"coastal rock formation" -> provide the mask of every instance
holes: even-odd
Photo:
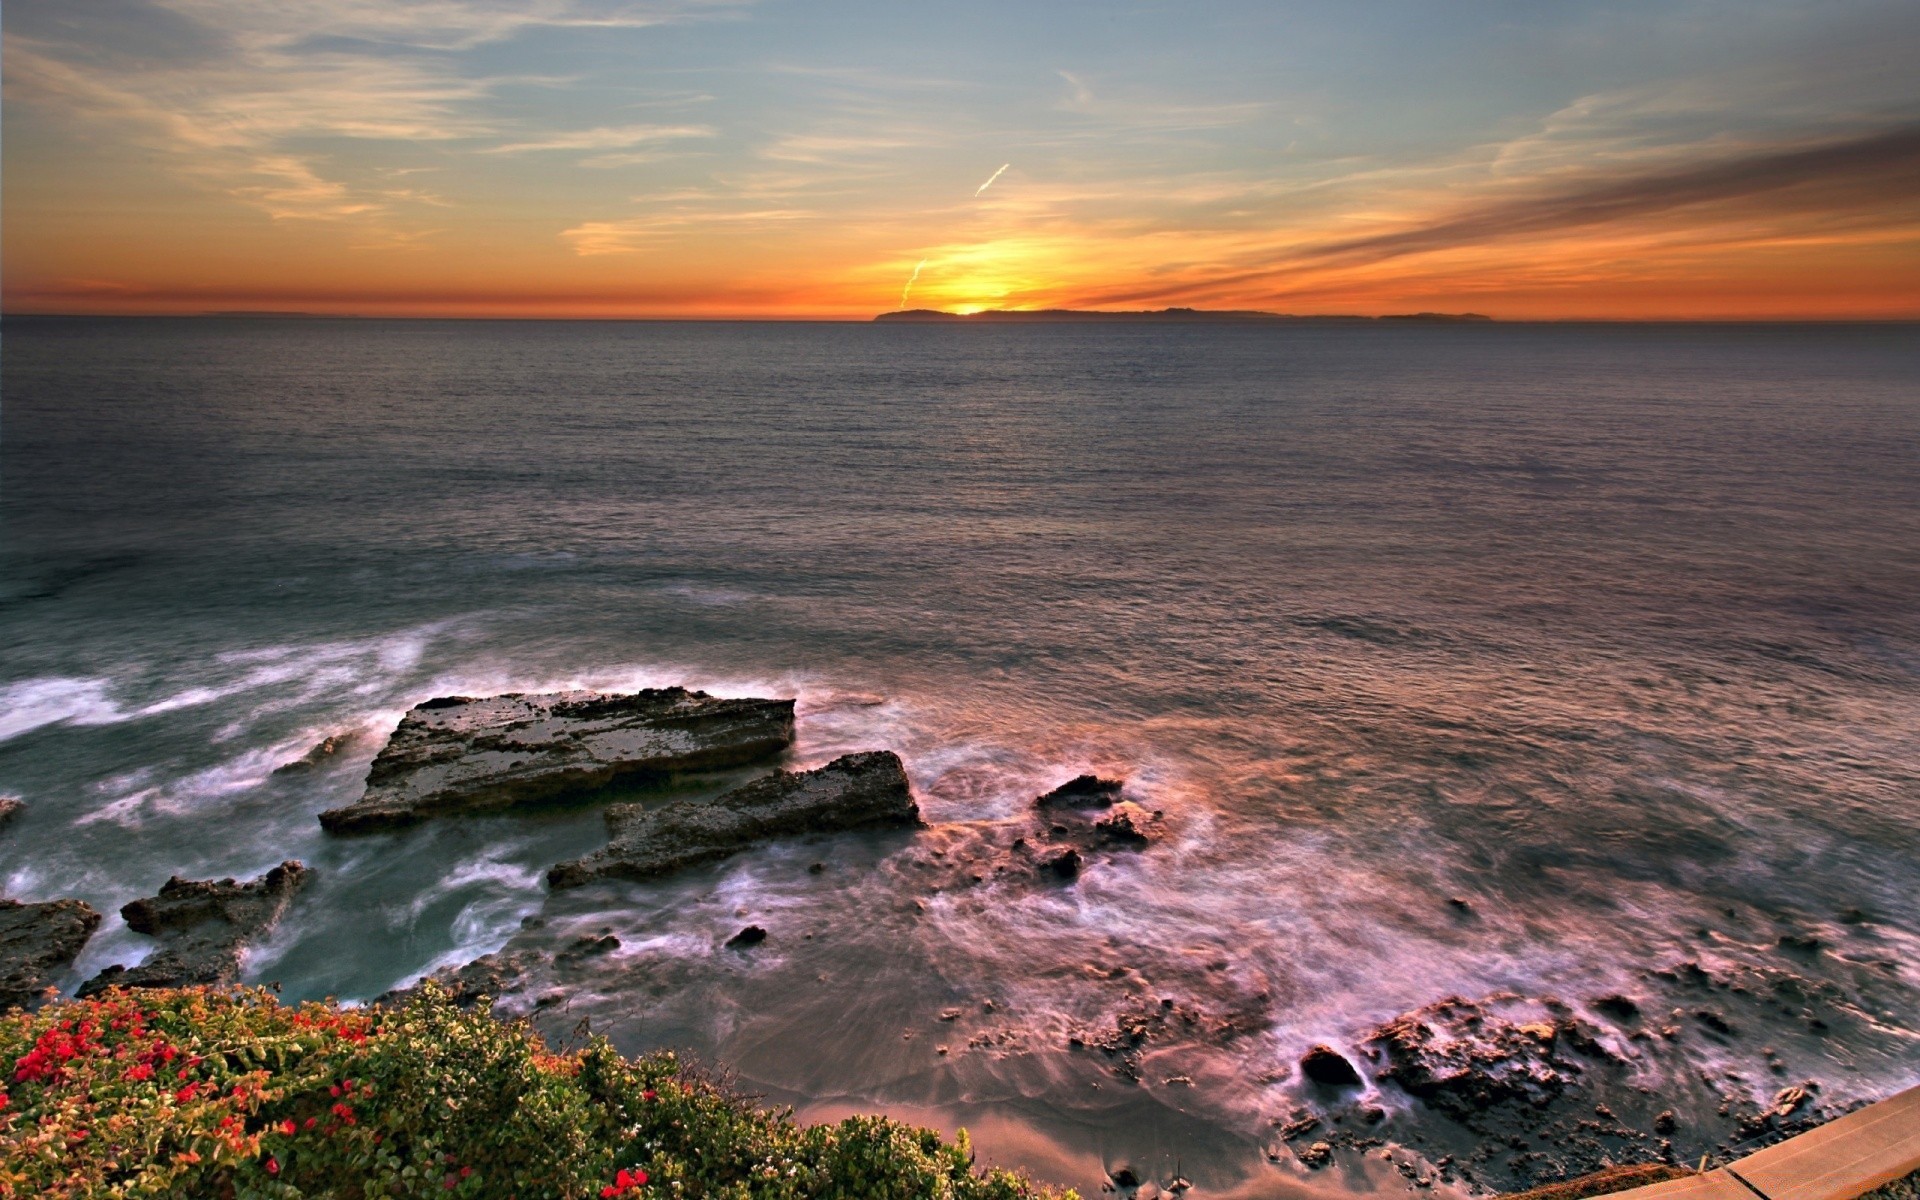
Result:
[[[319,814],[323,827],[333,832],[358,832],[399,827],[438,815],[499,810],[592,790],[621,778],[736,767],[770,758],[791,745],[794,735],[794,700],[722,699],[676,687],[620,695],[582,691],[545,694],[509,694],[491,698],[447,697],[427,701],[407,712],[372,764],[363,798],[353,804]]]
[[[274,928],[297,891],[311,879],[312,871],[296,860],[287,860],[259,878],[243,884],[231,879],[198,882],[171,877],[155,897],[131,901],[120,912],[132,930],[162,939],[160,945],[144,963],[132,968],[114,965],[80,987],[78,994],[84,997],[112,987],[171,987],[230,984],[239,980],[242,952],[248,943]]]
[[[604,877],[648,880],[685,867],[721,859],[756,843],[779,837],[878,827],[912,827],[921,823],[900,758],[890,752],[876,751],[844,756],[814,771],[774,773],[705,801],[685,801],[660,807],[631,804],[613,805],[606,814],[611,843],[590,856],[556,865],[547,876],[551,887],[566,888]]]
[[[57,973],[70,965],[100,924],[102,915],[83,901],[67,899],[31,904],[8,899],[0,901],[0,1011],[34,1006]]]

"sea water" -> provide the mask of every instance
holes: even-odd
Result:
[[[989,1130],[988,1152],[1087,1188],[1121,1159],[1259,1183],[1259,1150],[1296,1097],[1298,1055],[1445,996],[1645,994],[1649,970],[1688,960],[1765,966],[1786,934],[1827,947],[1793,968],[1816,981],[1878,964],[1896,1001],[1827,1039],[1783,1021],[1715,1054],[1763,1096],[1762,1042],[1836,1104],[1881,1096],[1920,1077],[1920,334],[1913,326],[1279,324],[986,326],[9,318],[0,437],[0,788],[29,807],[0,837],[0,884],[17,899],[81,897],[108,914],[171,877],[250,877],[291,856],[319,872],[246,970],[293,996],[365,1000],[547,928],[621,940],[566,996],[521,996],[557,1029],[582,1021],[631,1050],[676,1045],[729,1068],[742,1086],[817,1114],[876,1109]],[[656,885],[609,884],[549,899],[543,872],[602,843],[601,796],[535,813],[438,820],[395,835],[328,837],[314,815],[357,798],[372,754],[405,708],[437,694],[673,685],[800,700],[795,766],[870,747],[902,754],[930,831],[769,846]],[[1096,858],[1070,888],[1001,881],[931,890],[920,874],[1024,828],[1034,795],[1085,770],[1119,778],[1163,819],[1155,846]],[[1066,1039],[1162,996],[1228,1015],[1237,1033],[1156,1041],[1130,1082]],[[111,916],[64,983],[143,956],[149,943]],[[335,734],[349,749],[310,773],[272,772]],[[748,921],[772,935],[750,955],[723,946]]]

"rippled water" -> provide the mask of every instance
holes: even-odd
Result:
[[[988,1151],[1086,1187],[1102,1162],[1172,1160],[1198,1181],[1288,1195],[1305,1175],[1263,1163],[1271,1120],[1298,1100],[1292,1062],[1315,1041],[1349,1046],[1373,1024],[1447,995],[1647,993],[1646,970],[1682,961],[1777,966],[1781,933],[1822,939],[1793,969],[1843,986],[1872,963],[1894,999],[1826,1039],[1783,1025],[1697,1059],[1770,1091],[1761,1040],[1840,1103],[1920,1081],[1920,332],[1911,327],[987,327],[9,319],[4,330],[0,787],[31,807],[0,839],[5,894],[118,906],[176,874],[243,877],[298,856],[322,872],[248,970],[294,994],[361,998],[494,950],[613,928],[622,948],[589,964],[538,970],[519,1000],[565,1030],[584,1017],[628,1046],[683,1045],[731,1065],[746,1085],[820,1114],[873,1106],[985,1131]],[[882,746],[905,756],[932,831],[776,847],[659,885],[606,885],[548,900],[543,871],[602,842],[597,803],[338,841],[313,816],[353,798],[377,744],[404,708],[433,694],[670,683],[800,699],[799,764]],[[967,871],[1026,829],[1033,795],[1084,769],[1125,776],[1171,831],[1146,852],[1097,857],[1071,889]],[[1065,1039],[1165,996],[1236,1028],[1155,1037],[1132,1085]],[[325,735],[364,730],[345,762],[305,777],[268,774]],[[143,939],[110,920],[68,982],[144,954]],[[774,935],[751,955],[721,945],[748,919]]]

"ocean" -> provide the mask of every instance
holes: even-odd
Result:
[[[1310,1172],[1277,1141],[1276,1123],[1319,1102],[1293,1064],[1319,1042],[1360,1063],[1390,1151],[1450,1128],[1365,1056],[1370,1029],[1450,996],[1552,998],[1614,1039],[1627,1083],[1680,1114],[1671,1152],[1689,1159],[1737,1135],[1714,1105],[1810,1079],[1833,1110],[1920,1082],[1920,337],[1915,325],[928,325],[8,318],[0,367],[0,788],[29,807],[0,837],[5,895],[82,898],[109,914],[172,877],[250,877],[291,856],[319,872],[246,969],[290,996],[365,1000],[484,955],[614,931],[619,951],[561,972],[548,961],[500,1003],[555,1032],[603,1031],[627,1050],[679,1046],[806,1116],[877,1110],[974,1130],[981,1154],[1093,1192],[1117,1163],[1251,1197],[1387,1186],[1359,1167]],[[368,762],[405,708],[439,694],[674,685],[799,700],[798,766],[869,747],[902,755],[930,830],[771,846],[669,881],[546,893],[544,870],[602,844],[601,796],[535,813],[437,820],[397,834],[337,839],[314,816],[358,797]],[[1165,830],[1147,849],[1094,857],[1072,887],[1001,876],[928,883],[932,863],[982,862],[1030,823],[1034,796],[1083,771],[1124,778]],[[65,983],[140,959],[149,943],[110,916]],[[1691,1024],[1686,962],[1721,980],[1725,1033]],[[1621,994],[1686,1033],[1638,1039],[1594,1002]],[[1164,1002],[1186,1014],[1117,1051],[1094,1036]],[[349,748],[316,772],[271,774],[332,734]],[[1485,1169],[1478,1186],[1527,1181],[1554,1161]],[[723,945],[746,922],[771,932],[750,955]]]

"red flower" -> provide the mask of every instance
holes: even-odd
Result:
[[[0,1092],[0,1109],[5,1109],[10,1104],[10,1096],[4,1092]]]
[[[462,1166],[459,1171],[459,1174],[462,1179],[469,1177],[472,1173],[472,1168],[469,1166]]]
[[[270,1156],[264,1165],[269,1175],[276,1176],[279,1174],[280,1168],[276,1158]]]
[[[129,1081],[143,1081],[151,1078],[154,1073],[153,1065],[143,1062],[129,1069],[125,1074],[124,1078]]]
[[[190,1101],[200,1086],[197,1081],[188,1083],[175,1093],[175,1102],[184,1104]]]
[[[281,1122],[279,1126],[279,1130],[283,1135],[292,1136],[296,1130],[295,1122],[289,1118]]]
[[[657,1092],[650,1088],[643,1091],[642,1096],[643,1100],[651,1102],[657,1099]]]
[[[317,1123],[317,1118],[313,1117],[310,1117],[306,1119],[304,1127],[308,1130],[312,1130]]]
[[[335,1098],[341,1097],[342,1092],[342,1088],[337,1084],[330,1087],[330,1095]]]

